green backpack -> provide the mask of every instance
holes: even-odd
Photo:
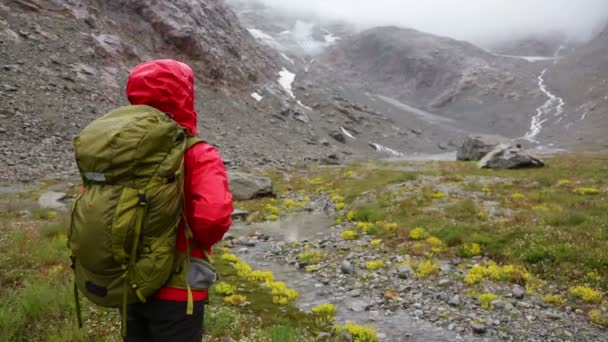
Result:
[[[84,294],[91,302],[104,307],[122,308],[123,334],[126,333],[126,312],[128,304],[143,302],[171,280],[182,279],[181,287],[189,290],[188,310],[191,315],[192,304],[190,287],[184,276],[175,278],[176,273],[182,273],[184,259],[189,259],[189,246],[186,253],[178,253],[175,247],[177,227],[183,215],[184,153],[190,147],[203,140],[188,136],[187,131],[161,112],[149,106],[125,106],[117,109],[90,123],[74,140],[75,157],[83,183],[83,189],[77,197],[72,209],[68,240],[68,246],[71,251],[75,280],[74,292],[79,326],[82,326],[78,293]],[[186,228],[186,236],[191,237],[190,229]]]

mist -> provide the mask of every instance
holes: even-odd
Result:
[[[603,28],[608,19],[608,0],[602,0],[418,0],[241,0],[247,2],[257,2],[294,15],[314,15],[326,20],[340,20],[348,22],[360,29],[365,29],[377,26],[393,25],[412,28],[426,32],[472,42],[482,46],[487,46],[507,40],[556,33],[562,34],[568,39],[576,41],[586,41]]]

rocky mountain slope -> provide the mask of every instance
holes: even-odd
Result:
[[[47,0],[14,0],[0,4],[0,98],[3,105],[0,111],[0,180],[27,181],[40,178],[65,177],[75,173],[71,148],[71,138],[91,120],[116,107],[127,103],[123,91],[128,70],[141,61],[156,58],[177,58],[191,65],[197,75],[197,106],[201,135],[219,147],[230,166],[247,168],[264,167],[282,167],[312,160],[335,163],[345,159],[387,157],[391,152],[378,153],[368,142],[383,143],[382,133],[392,129],[392,122],[382,115],[359,106],[354,102],[336,98],[330,93],[321,93],[307,105],[295,98],[301,87],[292,86],[297,75],[283,69],[286,61],[276,50],[258,42],[222,0],[118,1],[78,0],[65,1]],[[348,136],[360,131],[370,135],[368,139],[356,141]],[[358,118],[350,123],[340,116]],[[342,125],[348,124],[349,131],[345,135]],[[425,141],[416,145],[433,145]]]
[[[559,136],[566,143],[572,146],[581,145],[599,148],[608,146],[608,138],[606,134],[608,129],[608,26],[590,42],[558,62],[548,75],[547,83],[559,96],[563,97],[565,104],[565,119],[559,122],[553,120],[548,127],[548,134],[554,137]]]
[[[392,27],[383,27],[368,30],[341,41],[320,57],[319,71],[327,74],[326,67],[335,70],[339,76],[338,82],[342,84],[356,84],[362,91],[390,98],[416,108],[446,117],[456,122],[455,126],[466,129],[499,133],[515,138],[524,133],[528,125],[528,113],[522,109],[533,106],[539,101],[534,76],[539,66],[520,58],[503,57],[486,51],[469,43],[423,33],[415,30]]]

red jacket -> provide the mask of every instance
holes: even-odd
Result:
[[[217,150],[207,143],[199,143],[190,148],[185,154],[185,206],[188,222],[194,235],[191,247],[195,241],[203,245],[210,252],[211,247],[223,238],[232,223],[231,216],[233,209],[232,196],[229,190],[226,171],[222,160]],[[194,108],[194,79],[192,69],[185,64],[171,60],[157,60],[138,65],[129,75],[126,92],[130,103],[134,105],[148,105],[164,112],[193,135],[197,134],[197,114]],[[155,295],[158,299],[177,301],[187,301],[187,290],[163,288]],[[176,248],[182,252],[186,249],[183,221],[178,228]],[[207,296],[207,291],[193,291],[194,300],[204,300]],[[192,248],[191,256],[202,257],[200,248]]]

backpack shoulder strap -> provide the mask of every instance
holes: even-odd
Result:
[[[188,136],[187,139],[186,150],[190,149],[192,147],[197,144],[201,143],[205,143],[206,141],[198,137],[194,136]]]

